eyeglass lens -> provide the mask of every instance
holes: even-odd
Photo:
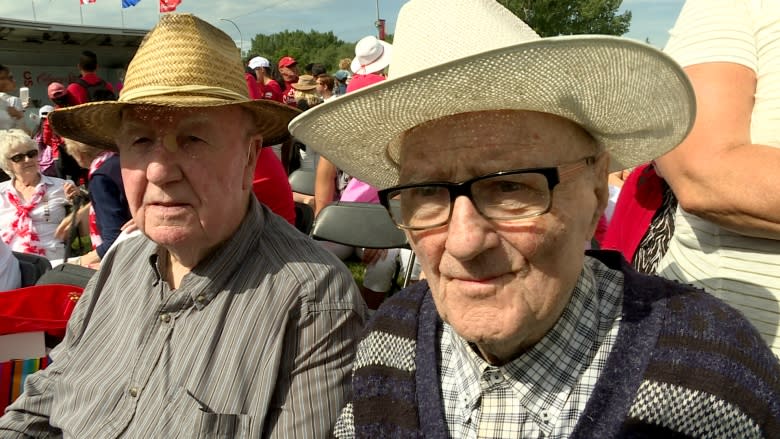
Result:
[[[10,157],[10,160],[15,163],[17,163],[22,162],[25,158],[32,159],[37,157],[39,152],[37,149],[33,149],[26,152],[27,153],[22,153],[16,154]]]
[[[539,215],[549,210],[551,194],[546,176],[540,173],[523,173],[488,177],[473,181],[470,187],[470,198],[476,207],[485,217],[498,220],[505,219],[517,219]],[[452,210],[450,190],[447,185],[442,184],[406,188],[390,193],[388,197],[391,201],[391,214],[395,222],[400,225],[413,228],[425,228],[445,224],[449,219]]]

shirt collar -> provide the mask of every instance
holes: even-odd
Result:
[[[536,345],[516,359],[500,367],[492,366],[480,357],[466,340],[462,339],[446,324],[444,330],[449,331],[453,340],[455,361],[461,364],[460,370],[467,374],[460,385],[464,400],[470,408],[476,404],[487,381],[498,372],[509,382],[519,400],[545,434],[550,434],[574,386],[595,352],[594,343],[598,339],[599,303],[593,270],[585,264],[572,293],[570,300],[556,324]],[[611,314],[617,310],[605,310]]]
[[[178,290],[186,292],[198,310],[202,309],[211,302],[230,280],[234,272],[243,264],[247,263],[247,255],[261,236],[265,228],[265,214],[264,210],[255,197],[251,195],[249,208],[245,217],[234,234],[184,276]],[[156,250],[149,255],[149,263],[154,274],[155,286],[161,279],[161,274],[164,270],[164,262],[167,258],[167,250],[161,246],[156,246]]]

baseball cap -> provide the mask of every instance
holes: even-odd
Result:
[[[42,118],[46,116],[51,112],[54,111],[54,107],[50,105],[43,105],[39,110],[39,118]]]
[[[285,56],[280,59],[278,63],[278,67],[280,68],[285,67],[289,67],[297,64],[297,61],[293,58],[289,56]]]
[[[248,65],[251,69],[266,68],[270,68],[270,64],[269,60],[263,57],[258,56],[253,58],[249,61]]]
[[[64,85],[58,82],[51,82],[48,87],[48,97],[51,99],[55,99],[61,97],[66,94],[67,91]]]

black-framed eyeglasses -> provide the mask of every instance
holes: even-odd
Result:
[[[9,158],[12,162],[17,163],[18,163],[22,162],[25,158],[32,159],[36,158],[40,152],[36,149],[32,149],[24,153],[19,153],[14,155]]]
[[[380,202],[387,209],[396,225],[400,228],[410,230],[422,230],[443,226],[450,221],[455,199],[460,196],[467,196],[483,217],[493,220],[518,220],[542,215],[548,212],[552,205],[552,193],[556,185],[572,177],[596,161],[597,156],[590,156],[575,162],[554,167],[520,169],[497,172],[476,177],[459,183],[443,182],[429,182],[397,186],[379,191]]]

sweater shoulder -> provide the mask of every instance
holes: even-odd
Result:
[[[780,365],[755,328],[736,310],[703,290],[669,282],[672,293],[666,299],[667,312],[644,377],[630,411],[627,426],[634,422],[659,426],[694,437],[779,437],[780,427]]]

